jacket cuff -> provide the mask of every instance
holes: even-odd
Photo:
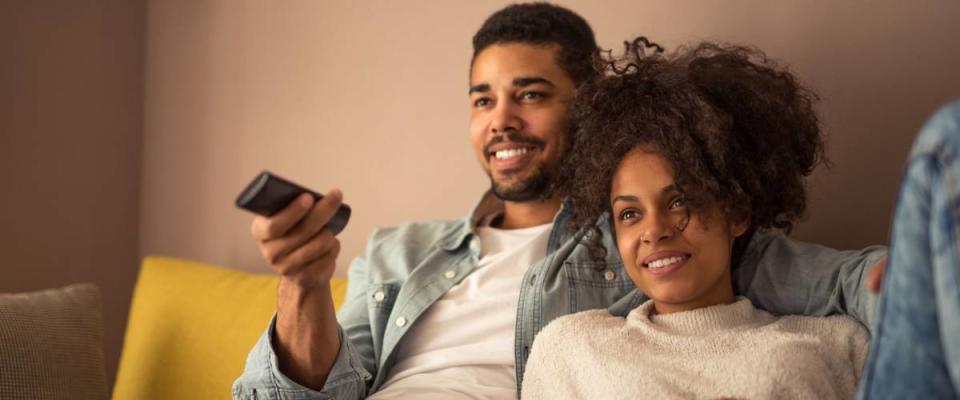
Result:
[[[319,392],[299,384],[288,377],[281,372],[272,339],[275,334],[276,315],[271,320],[266,332],[262,335],[248,356],[244,373],[233,385],[233,398],[243,400],[259,400],[263,399],[282,400],[362,399],[366,397],[366,382],[373,376],[363,368],[359,358],[349,341],[344,338],[342,327],[338,326],[340,345],[337,357],[328,375],[327,381]]]

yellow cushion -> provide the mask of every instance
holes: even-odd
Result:
[[[229,399],[232,382],[241,374],[247,354],[266,327],[275,310],[277,277],[270,275],[258,275],[190,261],[161,257],[146,257],[143,262],[133,297],[121,359],[112,399]],[[339,309],[346,291],[346,279],[333,279],[334,305]]]

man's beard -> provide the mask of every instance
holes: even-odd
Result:
[[[487,171],[491,184],[491,190],[496,197],[504,201],[523,202],[542,200],[550,196],[554,188],[555,171],[550,171],[544,162],[533,167],[533,171],[529,175],[513,184],[509,185],[496,182],[491,171]],[[514,142],[541,149],[546,147],[546,142],[532,135],[516,131],[508,131],[505,135],[496,137],[485,146],[484,153],[490,155],[492,145],[506,141]]]
[[[491,173],[489,174],[491,183],[491,190],[496,197],[504,201],[519,202],[526,202],[540,200],[547,198],[552,189],[554,176],[542,164],[536,166],[531,174],[518,182],[510,185],[506,185],[495,181]]]

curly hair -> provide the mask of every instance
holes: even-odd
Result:
[[[558,44],[557,63],[562,69],[569,74],[574,83],[578,85],[596,76],[598,72],[593,66],[593,56],[598,48],[593,32],[586,20],[569,9],[548,3],[526,3],[509,5],[488,17],[473,38],[473,54],[470,65],[482,51],[491,45],[509,43],[522,43],[538,45]]]
[[[806,209],[805,179],[824,158],[823,140],[813,105],[818,98],[813,92],[802,86],[788,70],[779,66],[758,49],[704,42],[692,47],[683,47],[671,54],[663,54],[662,48],[641,37],[627,44],[623,57],[601,56],[602,76],[581,86],[571,104],[570,152],[561,165],[556,189],[571,197],[573,214],[570,227],[595,226],[596,220],[610,211],[609,195],[614,172],[625,155],[635,148],[651,149],[661,155],[673,167],[675,184],[682,189],[692,212],[703,215],[709,205],[716,205],[730,221],[749,221],[751,229],[734,244],[735,260],[756,229],[773,228],[789,232]]]

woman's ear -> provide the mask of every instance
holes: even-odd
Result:
[[[730,227],[730,231],[731,235],[735,238],[739,237],[747,231],[750,226],[750,221],[751,219],[749,213],[748,215],[743,216],[736,221],[732,223]]]

